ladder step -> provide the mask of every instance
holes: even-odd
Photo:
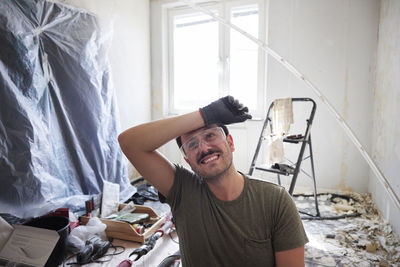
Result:
[[[296,139],[288,138],[287,137],[283,139],[283,142],[289,143],[293,143],[295,144],[303,142],[304,142],[308,141],[304,138],[300,138]]]
[[[280,168],[271,168],[264,166],[255,166],[254,168],[257,170],[263,171],[270,172],[283,175],[289,176],[294,174],[294,168],[289,166],[285,164],[278,164],[282,167]]]

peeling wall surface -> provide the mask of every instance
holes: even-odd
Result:
[[[374,85],[379,8],[379,1],[375,0],[319,1],[271,0],[267,2],[267,42],[270,47],[291,63],[311,81],[312,81],[349,125],[366,149],[370,151],[372,120],[372,98]],[[317,102],[317,109],[311,133],[312,137],[317,184],[321,188],[349,191],[368,192],[369,166],[344,132],[340,125],[310,88],[297,78],[271,56],[267,59],[267,107],[275,98],[294,97],[311,97]],[[165,113],[167,97],[164,78],[161,66],[165,63],[165,55],[161,54],[162,48],[162,28],[159,18],[163,16],[161,9],[163,3],[169,3],[173,1],[155,1],[151,2],[152,24],[152,81],[153,103],[152,111],[153,119],[161,118]],[[252,120],[242,124],[229,126],[235,142],[234,164],[241,171],[248,174],[263,122],[262,120]],[[172,142],[163,148],[165,153],[172,161],[184,163],[175,144]],[[296,184],[306,187],[312,186],[311,179],[301,173]],[[276,182],[276,175],[256,171],[254,175]],[[309,162],[305,161],[303,165],[306,171],[310,171]],[[288,156],[297,157],[297,152],[288,152]],[[281,177],[284,184],[290,181],[288,177]],[[306,124],[301,122],[301,127]]]
[[[400,48],[400,2],[393,0],[381,0],[378,43],[376,77],[376,85],[374,95],[373,132],[372,139],[374,159],[382,172],[389,182],[400,199],[400,181],[399,177],[400,155],[400,143],[398,139],[400,135]],[[382,185],[371,172],[369,188],[375,202],[386,218],[391,222],[397,233],[400,233],[400,211],[389,197]]]
[[[371,108],[375,66],[379,8],[379,2],[374,0],[338,1],[286,1],[270,1],[269,10],[269,28],[268,39],[270,47],[290,62],[316,86],[343,118],[366,149],[370,151],[370,136],[372,124],[372,112]],[[284,68],[275,60],[271,58],[268,61],[268,77],[267,92],[269,100],[284,97],[311,97],[317,102],[317,109],[311,133],[312,137],[317,183],[317,187],[346,191],[367,192],[369,169],[368,165],[351,141],[346,135],[341,126],[310,88]],[[310,179],[306,178],[299,179],[298,184],[303,184]],[[304,162],[304,166],[308,166],[308,162]]]

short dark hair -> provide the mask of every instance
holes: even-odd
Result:
[[[229,134],[229,131],[226,125],[221,124],[217,124],[217,126],[222,128],[226,136]],[[181,136],[179,136],[175,139],[177,144],[179,148],[183,145],[182,144]]]

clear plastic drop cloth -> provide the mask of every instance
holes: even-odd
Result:
[[[84,209],[84,201],[102,192],[103,182],[107,181],[119,184],[121,202],[127,199],[135,192],[135,188],[130,185],[125,164],[117,139],[118,125],[116,101],[110,75],[110,69],[107,58],[107,51],[110,45],[112,32],[103,30],[96,16],[83,10],[58,3],[40,0],[1,0],[0,5],[0,213],[8,213],[21,218],[38,216],[60,207],[68,207],[74,211]]]

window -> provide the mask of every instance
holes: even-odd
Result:
[[[224,95],[231,94],[249,107],[253,115],[263,116],[264,102],[264,87],[265,66],[264,52],[255,43],[236,31],[224,25],[212,17],[189,7],[174,7],[167,10],[168,24],[167,30],[168,34],[168,80],[169,114],[177,114],[193,110],[194,107],[201,107]],[[202,6],[261,40],[265,40],[265,20],[262,0],[248,0],[246,1],[227,1],[215,4],[203,4]]]

